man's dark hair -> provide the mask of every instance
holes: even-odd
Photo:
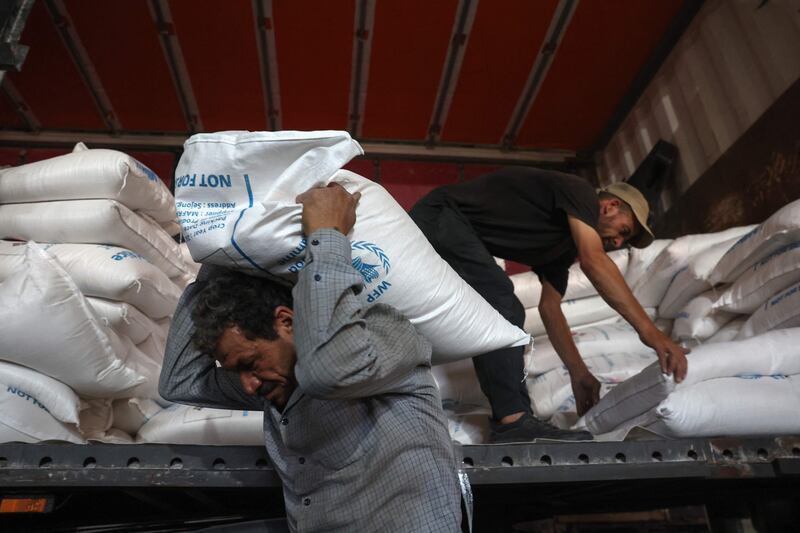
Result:
[[[292,294],[289,288],[271,280],[232,271],[211,278],[206,286],[199,293],[192,313],[195,329],[192,340],[196,348],[205,354],[213,355],[224,330],[232,326],[239,326],[248,339],[263,338],[271,341],[278,337],[274,327],[274,311],[280,305],[292,308]]]

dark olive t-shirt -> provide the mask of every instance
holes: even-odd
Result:
[[[585,179],[569,174],[533,168],[514,167],[499,170],[482,176],[474,180],[441,187],[450,201],[468,220],[490,253],[494,256],[530,265],[535,272],[563,295],[567,288],[568,269],[578,255],[568,224],[567,215],[571,215],[596,229],[599,216],[599,199],[594,187]]]

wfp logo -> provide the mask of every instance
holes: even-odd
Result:
[[[365,241],[352,241],[351,246],[355,256],[352,261],[352,266],[362,277],[367,288],[370,289],[369,285],[378,280],[381,276],[381,268],[384,275],[388,274],[391,268],[391,263],[389,258],[383,250],[373,243]],[[370,304],[380,298],[392,285],[387,281],[382,281],[373,288],[367,295],[367,300]]]
[[[379,272],[375,267],[379,266],[375,264],[364,263],[360,257],[356,257],[352,262],[352,266],[360,273],[366,284],[371,282],[379,277]]]

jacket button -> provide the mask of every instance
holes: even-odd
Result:
[[[288,425],[289,421],[288,418],[282,418],[281,420],[281,424],[285,426]]]
[[[317,274],[314,275],[314,280],[317,281],[321,281],[322,278],[321,275]]]
[[[300,457],[298,460],[300,465],[305,464],[306,460],[304,457]]]
[[[311,241],[311,244],[317,246],[315,245],[319,245],[319,240],[315,239]]]
[[[311,502],[310,498],[304,498],[303,501],[303,505],[305,506],[309,506]]]

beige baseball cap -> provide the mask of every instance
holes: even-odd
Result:
[[[654,234],[647,224],[649,213],[649,206],[647,201],[640,191],[633,186],[626,183],[618,182],[609,185],[600,190],[613,195],[619,198],[629,205],[641,227],[641,231],[634,237],[629,240],[629,244],[636,248],[644,248],[650,245],[654,239]]]

